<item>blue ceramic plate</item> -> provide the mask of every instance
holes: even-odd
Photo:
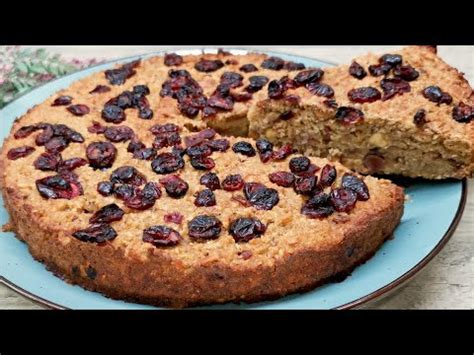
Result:
[[[227,304],[205,308],[262,309],[318,309],[351,308],[386,293],[408,279],[425,266],[431,258],[439,252],[453,232],[461,216],[466,196],[466,181],[443,181],[441,182],[410,182],[405,191],[410,197],[405,206],[405,212],[401,222],[394,234],[394,238],[386,242],[373,258],[355,270],[350,277],[339,283],[328,284],[305,293],[289,296],[275,301],[249,304]],[[78,286],[69,285],[46,270],[42,264],[34,260],[29,253],[26,245],[15,238],[13,233],[0,233],[0,280],[6,285],[35,301],[54,308],[89,309],[150,309],[154,307],[109,299],[98,293],[87,291]],[[64,77],[44,85],[19,98],[0,111],[0,137],[2,141],[9,133],[13,120],[22,115],[31,107],[42,102],[53,93],[68,86],[73,82],[94,72],[103,70],[119,62],[125,62],[138,57],[131,57],[93,67]],[[279,55],[285,59],[301,62],[308,66],[328,66],[333,64],[317,60],[298,56],[266,52],[271,55]],[[5,224],[9,219],[2,201],[0,208],[0,224]],[[199,54],[202,50],[185,50],[177,52],[184,54]],[[245,54],[245,50],[235,50],[232,52]]]

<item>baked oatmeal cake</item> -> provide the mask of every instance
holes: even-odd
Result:
[[[32,109],[14,123],[11,134],[4,142],[0,157],[0,186],[12,221],[5,227],[27,243],[33,256],[67,281],[115,298],[175,307],[214,303],[264,300],[310,289],[337,276],[344,275],[369,258],[392,233],[403,214],[403,190],[388,180],[359,175],[337,162],[302,154],[301,143],[239,137],[253,131],[253,111],[268,104],[268,95],[276,86],[284,88],[281,99],[274,97],[271,102],[302,103],[315,83],[312,78],[306,88],[290,89],[290,77],[307,72],[303,65],[257,54],[239,56],[221,52],[196,56],[167,55],[124,64],[78,81]],[[299,116],[285,112],[288,123]],[[312,68],[309,77],[320,76]]]

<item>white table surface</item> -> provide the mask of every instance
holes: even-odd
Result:
[[[468,196],[465,211],[457,229],[448,243],[440,253],[413,279],[383,298],[369,303],[360,308],[369,309],[474,309],[474,290],[473,286],[474,274],[474,183],[472,179],[468,182]],[[382,54],[401,46],[294,46],[290,47],[276,46],[259,46],[253,48],[291,53],[330,61],[338,63],[347,63],[355,56],[371,51]],[[59,53],[66,58],[86,58],[95,57],[99,59],[110,59],[161,50],[165,47],[155,46],[57,46],[47,48],[51,51]],[[447,62],[465,73],[472,86],[474,86],[474,46],[438,46],[438,53]],[[0,309],[44,309],[44,307],[33,302],[0,284]],[[174,48],[167,46],[166,49]]]

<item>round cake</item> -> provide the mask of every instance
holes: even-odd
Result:
[[[260,54],[234,55],[221,51],[216,54],[186,55],[169,54],[124,64],[79,80],[18,118],[3,145],[0,160],[0,183],[10,222],[4,227],[26,242],[32,255],[65,280],[113,298],[173,307],[230,302],[267,300],[310,289],[324,282],[339,278],[370,257],[392,233],[403,215],[403,190],[389,181],[355,173],[336,162],[300,154],[288,144],[277,147],[265,138],[255,139],[243,137],[248,131],[246,115],[250,106],[267,96],[268,85],[291,72],[305,70],[303,65]],[[285,100],[298,99],[289,95]]]

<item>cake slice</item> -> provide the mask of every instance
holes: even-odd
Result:
[[[253,137],[265,137],[279,145],[291,143],[302,152],[339,161],[348,167],[364,174],[392,174],[433,179],[472,177],[474,168],[474,97],[472,89],[461,73],[437,57],[435,48],[427,46],[412,46],[393,53],[381,55],[370,54],[357,58],[349,65],[292,73],[288,77],[269,83],[267,98],[252,105],[248,111],[249,135]]]

